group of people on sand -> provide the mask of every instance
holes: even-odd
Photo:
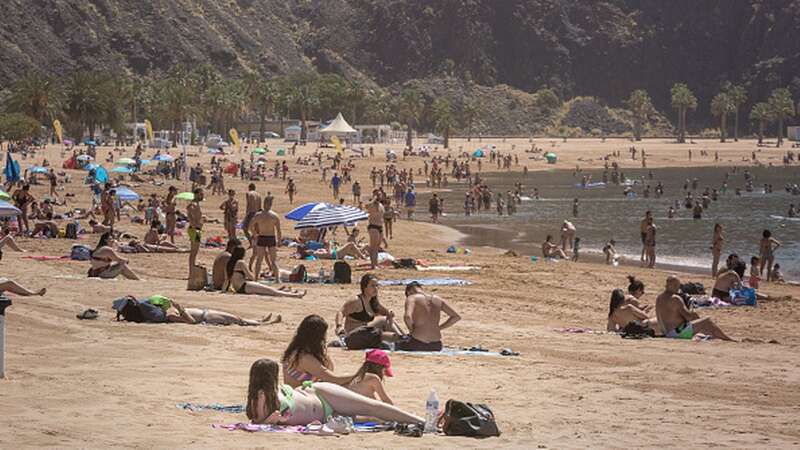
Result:
[[[633,276],[629,276],[629,285],[626,293],[621,289],[615,289],[612,293],[609,307],[607,331],[622,331],[632,322],[653,331],[655,335],[679,339],[692,339],[696,334],[724,340],[733,341],[733,339],[723,331],[709,318],[702,318],[695,312],[690,310],[683,298],[679,294],[681,290],[681,280],[675,275],[669,275],[666,280],[664,290],[657,296],[654,309],[640,301],[645,292],[645,284]]]

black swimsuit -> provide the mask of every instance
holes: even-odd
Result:
[[[358,296],[362,304],[362,311],[356,312],[358,313],[353,313],[349,314],[350,318],[358,322],[367,323],[371,322],[376,316],[367,312],[365,304],[362,296]],[[375,309],[371,299],[370,305],[373,306],[373,310]]]

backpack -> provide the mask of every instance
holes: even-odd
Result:
[[[648,327],[643,325],[637,321],[632,321],[627,324],[621,331],[621,337],[629,339],[641,339],[647,337],[655,337],[655,331]]]
[[[195,265],[190,271],[190,273],[187,285],[187,290],[194,291],[199,291],[204,289],[208,283],[208,272],[206,268],[207,267]]]
[[[333,282],[337,284],[348,284],[352,283],[352,271],[350,265],[346,262],[342,261],[338,261],[334,263],[333,270],[334,273],[333,278]]]
[[[78,244],[74,244],[71,249],[70,258],[72,260],[87,261],[91,259],[91,249],[84,245]]]
[[[500,432],[495,421],[495,418],[490,408],[484,404],[476,404],[449,399],[446,403],[444,412],[440,417],[438,421],[438,425],[445,434],[449,436],[488,437],[500,436]]]
[[[393,266],[396,268],[413,268],[417,265],[417,261],[415,259],[411,258],[402,258],[400,259],[392,262]]]
[[[78,224],[75,222],[71,222],[66,225],[65,234],[65,238],[68,239],[77,239],[78,237]]]

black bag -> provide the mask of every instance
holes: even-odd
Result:
[[[345,344],[349,350],[362,350],[367,349],[380,348],[382,341],[382,332],[379,328],[367,326],[361,326],[348,333],[345,337]]]
[[[689,282],[681,285],[680,290],[681,291],[689,295],[705,295],[706,293],[703,283],[699,283]]]
[[[77,239],[78,237],[78,224],[75,222],[71,222],[66,225],[65,232],[65,238],[68,239]]]
[[[629,339],[641,339],[647,337],[655,337],[655,331],[648,327],[643,325],[638,321],[632,321],[627,324],[621,331],[621,337]]]
[[[117,311],[117,321],[123,320],[138,323],[161,323],[166,322],[166,314],[163,309],[146,301],[139,301],[130,295],[117,300],[115,302],[124,302]]]
[[[449,436],[490,437],[500,436],[500,432],[496,425],[495,418],[490,408],[484,404],[476,404],[458,401],[452,399],[447,401],[444,412],[439,419],[438,424],[442,431]]]
[[[411,258],[401,258],[401,259],[394,261],[393,262],[393,266],[396,268],[413,268],[417,265],[417,261],[415,259]]]
[[[333,269],[334,273],[333,278],[333,282],[337,284],[348,284],[352,283],[352,271],[350,265],[346,262],[342,261],[338,261],[334,263]]]

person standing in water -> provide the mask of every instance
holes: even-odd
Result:
[[[716,277],[718,270],[719,262],[722,250],[723,242],[724,242],[723,229],[722,224],[716,223],[714,227],[711,249],[713,261],[712,262],[712,277]]]
[[[645,262],[646,245],[645,244],[647,231],[649,223],[652,219],[652,212],[648,210],[645,213],[645,217],[641,220],[640,225],[640,234],[642,245],[642,250],[641,254],[640,261]]]
[[[645,234],[646,260],[647,266],[650,268],[654,268],[656,260],[656,227],[651,216],[648,221],[648,225]]]
[[[189,223],[187,230],[187,234],[190,240],[190,250],[189,259],[190,277],[192,269],[196,266],[196,261],[202,237],[203,218],[200,203],[203,199],[204,192],[202,188],[195,188],[193,192],[193,196],[192,200],[187,207],[187,216]]]
[[[762,237],[759,247],[760,251],[760,262],[759,273],[763,276],[764,269],[766,264],[767,270],[767,275],[766,279],[769,280],[774,262],[774,252],[782,245],[779,241],[773,238],[770,230],[763,230]]]

